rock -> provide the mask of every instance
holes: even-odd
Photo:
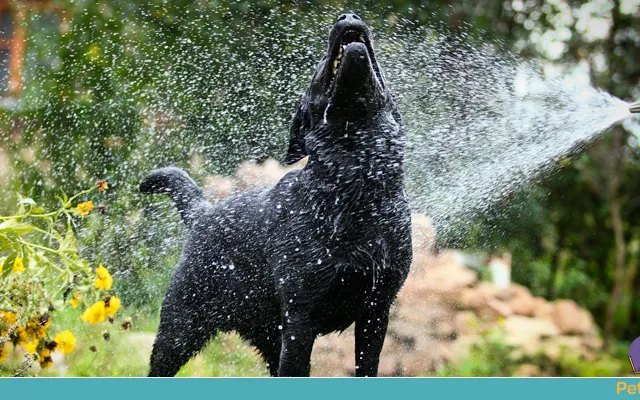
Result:
[[[411,267],[411,272],[424,272],[435,265],[437,258],[432,254],[426,251],[418,251],[414,250],[414,252]]]
[[[517,348],[527,355],[535,355],[541,351],[542,339],[554,336],[559,335],[559,329],[551,320],[531,318],[517,315],[513,315],[505,319],[502,326],[506,333],[506,343]]]
[[[543,298],[539,297],[533,297],[533,308],[532,313],[534,318],[550,319],[552,318],[553,310],[553,305]]]
[[[542,370],[537,366],[533,364],[524,364],[520,366],[519,366],[515,372],[514,371],[513,376],[522,377],[535,377],[542,376]]]
[[[508,291],[512,297],[524,296],[531,297],[532,297],[532,295],[529,289],[524,286],[514,283],[513,283],[508,287]]]
[[[436,234],[435,229],[430,218],[423,214],[412,214],[411,218],[412,224],[412,243],[414,258],[427,252],[427,255],[431,254],[435,242]]]
[[[248,161],[241,164],[236,173],[236,178],[241,191],[243,191],[264,186],[272,185],[278,182],[285,174],[294,169],[302,168],[306,163],[307,159],[305,158],[294,165],[286,167],[281,165],[274,159],[269,159],[260,164],[253,161]]]
[[[480,323],[475,313],[471,311],[461,311],[456,314],[454,318],[454,324],[455,330],[458,336],[467,335],[474,335],[479,333],[481,328]]]
[[[208,177],[205,182],[203,188],[206,197],[213,202],[219,201],[228,197],[235,193],[237,190],[237,184],[235,180],[231,178],[214,175]]]
[[[462,362],[468,357],[471,350],[474,345],[481,345],[483,339],[478,335],[466,335],[462,336],[459,336],[452,344],[449,349],[447,356],[450,363],[458,364]]]
[[[603,347],[603,340],[600,336],[594,335],[586,335],[582,336],[582,345],[588,349],[593,350],[600,351]]]
[[[313,347],[311,359],[312,371],[312,375],[317,376],[348,376],[354,373],[355,369],[355,358],[354,354],[355,348],[353,327],[346,330],[340,335],[334,333],[320,337],[316,340]]]
[[[476,283],[478,279],[477,273],[462,265],[457,258],[454,252],[447,252],[442,254],[438,257],[437,264],[427,270],[424,275],[424,279],[428,282],[429,287],[434,291],[439,293],[446,292],[450,292],[459,293],[461,289],[468,287]]]
[[[557,336],[549,339],[544,345],[543,354],[552,361],[558,361],[562,354],[564,353],[583,354],[580,336]]]
[[[236,173],[236,177],[241,191],[245,191],[265,185],[269,181],[276,177],[268,177],[264,168],[260,165],[253,161],[248,161],[240,164]]]
[[[482,308],[478,311],[482,314],[490,314],[488,318],[494,319],[499,317],[504,318],[508,317],[513,314],[513,312],[507,303],[497,299],[490,299],[486,304],[486,308]]]
[[[521,286],[517,285],[511,285],[509,289],[510,295],[510,299],[508,303],[514,313],[517,314],[527,316],[534,316],[534,312],[535,304],[534,299],[529,290]]]
[[[480,282],[476,287],[463,291],[459,296],[459,300],[462,306],[468,309],[479,310],[486,307],[487,303],[491,300],[496,300],[501,291],[494,285],[488,282]]]
[[[424,304],[432,305],[439,302],[439,294],[433,291],[431,282],[425,278],[425,274],[424,271],[411,271],[403,287],[398,296],[397,305],[413,304],[417,305]]]
[[[582,309],[572,300],[557,300],[553,305],[552,318],[563,334],[574,334],[578,335],[582,334],[586,334],[592,331],[594,324],[590,313]]]
[[[453,313],[449,310],[437,304],[433,304],[416,302],[412,302],[407,296],[403,296],[401,303],[397,303],[396,311],[398,311],[391,319],[389,330],[397,341],[402,343],[409,348],[414,347],[419,337],[427,337],[427,336],[444,340],[453,340],[457,336],[453,319]]]
[[[512,300],[508,303],[514,313],[525,316],[533,316],[534,303],[532,297],[528,298],[521,297],[517,297]]]

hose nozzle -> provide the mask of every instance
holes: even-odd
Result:
[[[629,105],[629,111],[632,113],[640,113],[640,101],[637,101]]]

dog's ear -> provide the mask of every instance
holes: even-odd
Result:
[[[290,127],[289,138],[289,144],[286,156],[284,161],[286,165],[290,165],[302,159],[307,155],[304,140],[304,133],[302,132],[303,122],[303,108],[301,105],[293,117]]]

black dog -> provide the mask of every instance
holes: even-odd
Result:
[[[390,306],[406,278],[411,260],[410,213],[405,193],[403,168],[404,136],[399,113],[374,56],[370,29],[355,14],[340,15],[330,34],[328,51],[318,67],[311,84],[292,122],[287,164],[309,156],[306,168],[288,173],[277,185],[243,193],[215,206],[209,204],[196,184],[181,169],[169,168],[154,171],[140,185],[142,193],[166,193],[172,197],[189,231],[182,255],[163,303],[160,326],[151,357],[151,376],[172,376],[218,332],[234,330],[257,347],[267,362],[272,376],[309,376],[310,356],[317,335],[344,330],[355,321],[356,376],[375,376],[387,327]]]

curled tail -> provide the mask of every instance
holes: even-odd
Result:
[[[143,179],[139,187],[141,193],[146,194],[166,194],[170,196],[175,203],[179,213],[186,224],[190,227],[194,221],[204,205],[208,204],[202,191],[191,177],[181,169],[173,167],[156,169]]]

